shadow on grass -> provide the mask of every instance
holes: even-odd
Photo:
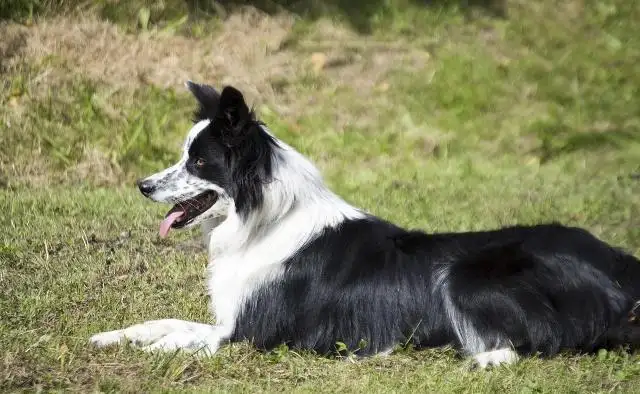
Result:
[[[97,9],[105,18],[117,21],[135,21],[141,8],[146,8],[152,10],[151,21],[156,23],[172,20],[183,16],[187,13],[192,17],[209,17],[226,13],[239,6],[252,6],[268,13],[274,13],[284,10],[295,13],[303,17],[312,19],[329,15],[341,16],[359,31],[365,33],[371,30],[371,22],[377,16],[389,15],[407,6],[416,6],[450,8],[455,7],[468,14],[480,10],[497,17],[506,17],[506,0],[401,0],[397,1],[381,0],[220,0],[216,1],[206,0],[138,0],[120,1],[96,0],[3,0],[0,4],[0,20],[7,19],[24,22],[38,16],[58,14],[78,10]]]
[[[535,152],[543,163],[554,159],[566,154],[574,153],[580,151],[588,153],[596,151],[603,148],[608,148],[621,149],[630,144],[640,143],[640,130],[637,125],[629,126],[613,126],[609,127],[605,130],[576,130],[565,124],[559,124],[555,125],[538,125],[533,129],[538,135],[541,141],[541,145]]]
[[[470,13],[476,10],[480,10],[496,17],[507,17],[506,0],[404,0],[398,1],[376,0],[222,0],[217,3],[230,8],[240,5],[250,5],[269,13],[273,13],[282,10],[286,10],[307,18],[313,19],[328,15],[338,15],[343,17],[357,30],[364,33],[371,31],[371,23],[374,17],[393,13],[396,10],[411,5],[446,8],[455,7],[466,13]],[[186,0],[197,8],[208,1],[204,0]]]

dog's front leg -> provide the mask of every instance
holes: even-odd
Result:
[[[228,338],[227,330],[220,326],[210,326],[206,329],[199,329],[195,331],[182,332],[180,331],[172,332],[152,343],[143,347],[142,350],[150,352],[157,351],[169,351],[182,350],[196,353],[199,356],[209,357],[216,353],[219,348],[222,344],[224,340]]]
[[[196,352],[200,355],[207,356],[213,355],[228,337],[231,331],[223,327],[174,319],[164,319],[144,322],[124,329],[105,332],[94,335],[90,338],[90,342],[99,347],[104,347],[127,341],[139,346],[146,351],[170,351],[181,350]]]

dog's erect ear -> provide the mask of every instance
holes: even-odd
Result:
[[[244,125],[251,120],[251,113],[240,91],[231,86],[226,86],[221,93],[216,122],[222,122],[224,128],[229,130],[240,131]]]
[[[213,119],[217,111],[220,101],[220,95],[216,89],[211,86],[204,84],[199,84],[188,80],[185,85],[198,101],[200,107],[196,114],[196,120]]]

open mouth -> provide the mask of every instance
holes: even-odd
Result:
[[[184,227],[193,221],[197,217],[212,207],[218,199],[218,194],[213,191],[207,191],[193,198],[177,203],[166,215],[160,226],[160,236],[164,238],[169,232],[171,228],[179,229]]]

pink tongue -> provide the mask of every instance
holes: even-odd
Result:
[[[160,237],[165,238],[169,232],[171,228],[171,225],[179,218],[184,215],[184,211],[177,211],[170,214],[161,222],[159,231]]]

